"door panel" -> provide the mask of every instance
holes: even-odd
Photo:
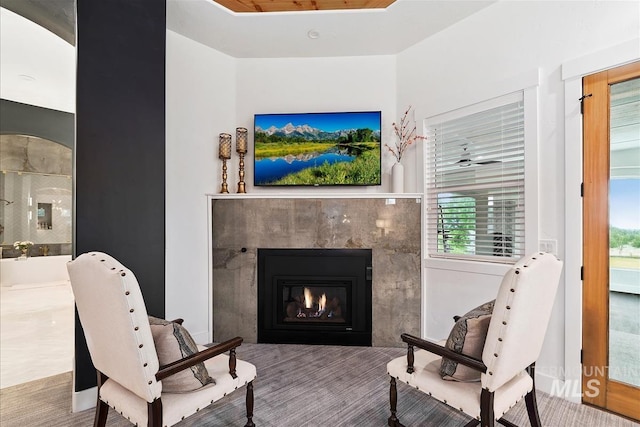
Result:
[[[583,209],[583,261],[584,271],[583,294],[583,401],[640,420],[640,381],[638,377],[640,346],[640,282],[640,248],[640,220],[640,181],[640,62],[585,77],[583,81],[584,108]]]

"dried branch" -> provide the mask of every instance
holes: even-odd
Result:
[[[411,144],[418,140],[426,140],[426,137],[417,134],[417,128],[415,123],[410,119],[409,114],[412,107],[410,105],[404,113],[398,125],[395,121],[392,125],[396,139],[394,147],[385,142],[385,146],[392,154],[398,163],[400,163],[404,153]]]

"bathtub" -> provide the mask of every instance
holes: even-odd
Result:
[[[18,260],[15,258],[8,258],[0,259],[0,287],[41,283],[64,282],[68,282],[69,278],[66,265],[71,259],[71,255],[61,255],[59,256],[50,256],[30,257],[25,260]]]

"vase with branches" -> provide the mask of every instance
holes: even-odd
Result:
[[[385,146],[394,157],[396,161],[393,165],[391,170],[392,184],[392,190],[395,194],[404,192],[404,168],[401,162],[403,155],[410,145],[419,140],[424,140],[427,138],[418,134],[416,124],[410,114],[413,107],[409,106],[402,116],[399,122],[392,124],[395,137],[395,144],[385,143]]]
[[[388,143],[385,143],[385,147],[392,153],[397,163],[401,163],[403,155],[410,145],[411,145],[418,140],[425,140],[427,137],[417,134],[417,127],[415,121],[411,118],[410,114],[412,107],[409,106],[398,123],[395,122],[392,124],[395,137],[395,143],[392,145]]]

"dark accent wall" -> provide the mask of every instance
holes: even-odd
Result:
[[[165,282],[165,79],[166,0],[77,0],[77,107],[76,114],[74,256],[90,251],[101,251],[109,253],[134,272],[140,284],[148,312],[164,318]],[[96,375],[87,350],[83,332],[76,317],[76,363],[75,392],[96,386]]]
[[[75,131],[74,114],[70,113],[2,99],[0,99],[0,134],[13,134],[35,136],[57,142],[70,148],[73,148]]]

